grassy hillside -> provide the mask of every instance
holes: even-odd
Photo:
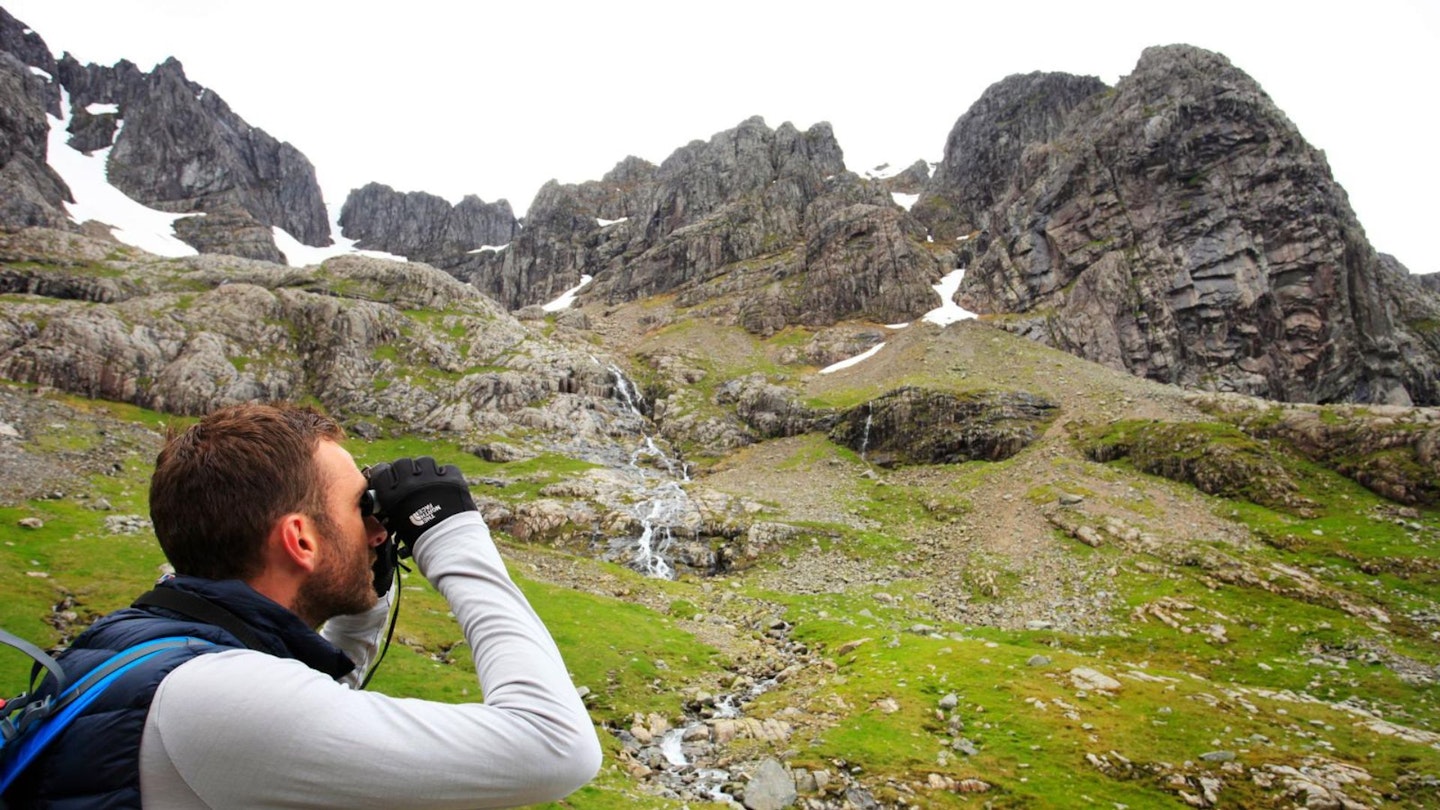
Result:
[[[826,376],[792,350],[815,336],[793,329],[764,342],[734,328],[689,317],[664,301],[595,313],[594,339],[621,356],[660,406],[661,425],[735,419],[714,393],[727,380],[756,373],[815,408],[849,408],[906,384],[956,391],[1001,387],[1057,400],[1061,415],[1040,439],[1007,461],[880,468],[815,432],[700,455],[691,497],[737,504],[751,530],[733,539],[735,565],[717,576],[648,580],[574,543],[499,541],[513,572],[551,628],[590,707],[608,756],[602,776],[563,805],[578,808],[693,806],[642,743],[654,731],[700,721],[719,732],[713,697],[765,684],[742,714],[756,723],[698,755],[730,771],[728,791],[737,793],[762,759],[775,756],[798,774],[808,806],[840,807],[857,788],[885,807],[1440,806],[1440,565],[1440,511],[1392,502],[1280,438],[1256,438],[1254,423],[1183,393],[1096,367],[974,323],[898,331],[872,361]],[[117,516],[145,515],[148,469],[168,415],[4,384],[0,421],[17,422],[19,438],[0,438],[5,471],[0,481],[0,625],[47,643],[148,588],[163,561],[147,528],[129,534]],[[550,450],[541,435],[506,437],[533,450],[522,462],[487,462],[466,453],[467,437],[439,435],[350,441],[361,463],[421,452],[459,462],[490,500],[512,507],[542,498],[580,503],[598,468]],[[409,576],[397,640],[373,689],[442,700],[476,699],[473,674],[442,600],[416,575]],[[18,688],[29,666],[13,655],[0,662],[0,678]],[[1347,409],[1324,409],[1327,421],[1358,418]],[[56,605],[71,613],[58,629],[49,623]]]

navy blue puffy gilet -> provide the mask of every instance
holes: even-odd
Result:
[[[140,741],[151,702],[161,681],[175,668],[197,656],[246,646],[227,630],[159,607],[130,607],[105,616],[77,638],[70,648],[57,657],[72,684],[115,653],[143,642],[173,636],[188,636],[210,642],[214,645],[189,645],[168,651],[131,670],[104,691],[94,703],[64,731],[4,796],[8,807],[54,810],[104,810],[141,807],[139,768]],[[177,576],[157,586],[195,593],[243,618],[265,646],[262,652],[298,660],[337,679],[354,668],[346,655],[317,634],[292,613],[237,580],[216,581]]]

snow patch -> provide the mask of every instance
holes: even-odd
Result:
[[[29,66],[30,72],[43,78],[48,82],[53,82],[54,80],[52,75],[48,72],[36,66]]]
[[[66,183],[77,202],[64,204],[67,212],[75,222],[94,220],[110,226],[117,240],[159,256],[174,257],[197,255],[197,250],[175,237],[173,227],[177,219],[204,214],[176,214],[152,209],[132,199],[108,182],[106,163],[112,146],[87,155],[68,146],[68,116],[61,118],[49,117],[48,155],[50,165]],[[404,262],[407,258],[383,252],[357,249],[354,241],[341,236],[335,207],[329,205],[328,210],[334,244],[327,247],[315,247],[303,244],[278,226],[271,229],[276,244],[291,266],[313,265],[338,255],[353,254]],[[119,112],[114,104],[93,104],[87,107],[88,112]],[[61,110],[70,110],[69,93],[62,88]]]
[[[579,292],[593,280],[593,276],[582,274],[580,284],[566,291],[558,298],[542,306],[542,310],[546,312],[557,312],[570,308],[573,304],[575,298]]]
[[[616,224],[628,221],[628,217],[623,217],[619,219],[609,220],[597,217],[596,221],[599,226],[603,228]]]
[[[854,357],[844,360],[838,362],[821,370],[819,373],[824,374],[829,374],[855,365],[877,354],[886,344],[882,342],[863,353]]]
[[[976,314],[962,308],[954,302],[953,298],[963,280],[965,267],[950,272],[932,287],[942,299],[942,306],[923,315],[923,320],[943,327],[962,320],[977,318]]]
[[[892,192],[891,195],[894,202],[905,210],[909,211],[918,199],[919,194],[908,194],[896,192]]]
[[[331,246],[317,247],[304,244],[280,227],[272,227],[272,233],[277,247],[285,257],[288,265],[294,267],[317,265],[328,259],[343,255],[357,255],[400,262],[409,262],[407,257],[380,251],[356,248],[356,240],[343,237],[338,222],[338,211],[335,205],[326,204],[333,242]]]
[[[87,155],[68,146],[68,112],[62,119],[47,115],[50,125],[47,144],[50,165],[65,182],[76,202],[64,204],[68,215],[77,223],[93,220],[109,225],[115,238],[124,243],[160,256],[171,257],[196,255],[199,251],[173,236],[173,224],[178,218],[203,214],[177,214],[155,210],[134,200],[107,182],[106,163],[112,146]],[[68,92],[61,88],[61,110],[70,110]]]
[[[976,314],[962,308],[953,302],[953,298],[963,280],[965,269],[961,268],[948,274],[932,287],[942,299],[942,305],[923,316],[922,320],[944,327],[957,321],[976,318]],[[881,343],[861,354],[836,363],[821,370],[819,374],[829,374],[855,365],[875,355],[886,345]],[[887,324],[886,328],[897,330],[909,327],[908,323]]]
[[[487,252],[499,252],[504,250],[508,247],[508,243],[501,245],[482,245],[481,247],[468,251],[467,254],[477,254]]]
[[[119,114],[119,109],[118,104],[114,103],[102,103],[96,102],[87,105],[86,110],[90,115],[111,114]]]

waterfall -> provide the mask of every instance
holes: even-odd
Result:
[[[866,403],[866,409],[867,413],[864,425],[861,443],[859,453],[862,461],[866,461],[873,418],[873,400]]]
[[[673,579],[676,573],[666,557],[674,541],[672,529],[681,523],[691,507],[688,495],[680,484],[690,480],[685,465],[671,458],[642,427],[642,442],[630,455],[629,468],[638,480],[639,495],[634,513],[643,528],[638,538],[614,538],[609,542],[613,552],[629,566],[651,577]],[[607,366],[615,381],[617,398],[629,413],[648,425],[648,421],[640,407],[641,401],[633,384],[616,364]],[[642,458],[652,458],[665,470],[665,477],[657,479],[657,472],[639,465]]]
[[[663,736],[659,747],[662,754],[669,763],[674,766],[683,766],[689,764],[682,748],[684,729],[672,729]]]

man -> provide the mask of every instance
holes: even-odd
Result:
[[[115,651],[155,638],[181,636],[203,639],[167,654],[108,689],[86,715],[70,727],[6,798],[17,806],[188,808],[336,807],[415,808],[503,807],[557,800],[590,780],[601,763],[597,737],[552,638],[508,575],[459,471],[426,458],[397,460],[362,473],[343,446],[339,424],[311,410],[285,405],[247,404],[221,409],[167,441],[157,459],[150,495],[155,534],[177,574],[128,608],[100,620],[60,657],[74,679]],[[453,705],[354,690],[375,655],[390,601],[375,592],[385,589],[387,532],[446,599],[471,649],[484,702]]]

